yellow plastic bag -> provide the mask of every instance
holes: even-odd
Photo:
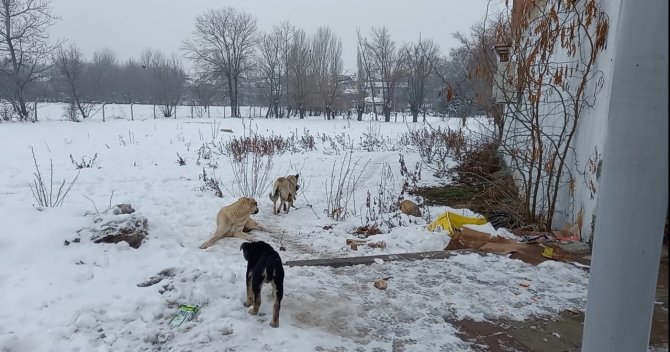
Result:
[[[427,226],[429,231],[434,231],[439,228],[449,233],[449,235],[453,234],[455,229],[460,229],[463,225],[468,224],[483,225],[488,223],[487,219],[481,216],[471,217],[466,216],[458,214],[453,212],[447,211],[439,216],[432,222]]]

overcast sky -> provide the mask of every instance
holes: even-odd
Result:
[[[77,44],[89,58],[96,49],[106,47],[112,49],[122,61],[130,57],[139,57],[141,50],[148,47],[183,54],[180,50],[182,41],[190,37],[193,30],[195,17],[206,10],[230,6],[249,12],[257,18],[259,30],[267,30],[284,20],[305,29],[309,35],[322,25],[330,26],[343,41],[343,58],[346,71],[354,71],[356,63],[356,27],[360,28],[363,33],[368,33],[371,26],[387,25],[393,39],[400,43],[417,40],[421,32],[422,38],[430,38],[436,41],[444,53],[457,44],[451,35],[457,31],[467,31],[473,25],[484,18],[487,0],[52,0],[53,13],[62,19],[53,27],[51,36],[55,39],[66,39]]]

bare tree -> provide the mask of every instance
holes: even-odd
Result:
[[[115,71],[117,68],[117,62],[115,54],[111,49],[105,48],[106,49],[96,50],[93,54],[91,66],[89,72],[90,77],[93,83],[93,87],[92,87],[94,99],[102,101],[114,100],[112,96],[113,94],[112,81]]]
[[[205,109],[207,113],[207,117],[211,117],[210,112],[210,108],[217,93],[217,88],[215,84],[211,82],[204,79],[199,79],[195,81],[191,88],[192,94],[198,105]]]
[[[362,122],[362,117],[365,111],[365,104],[366,88],[368,80],[367,79],[367,73],[364,66],[361,52],[360,45],[357,51],[357,66],[356,81],[355,106],[357,114],[357,120]]]
[[[496,139],[501,139],[504,126],[504,120],[502,114],[502,107],[490,96],[497,64],[493,48],[496,44],[509,42],[509,22],[502,16],[488,18],[473,26],[468,34],[457,32],[452,36],[459,41],[460,45],[450,50],[448,57],[444,58],[438,57],[431,61],[433,72],[445,86],[442,93],[444,107],[450,114],[464,118],[477,114],[484,114],[493,118],[498,133]]]
[[[281,90],[281,78],[284,73],[284,67],[282,57],[282,46],[280,33],[276,30],[270,33],[265,33],[260,36],[259,41],[259,52],[258,63],[259,73],[267,88],[266,94],[269,108],[266,116],[279,117],[279,109]]]
[[[184,47],[189,58],[193,60],[198,67],[214,76],[220,76],[225,77],[228,83],[229,96],[232,114],[235,118],[239,116],[238,96],[241,76],[253,66],[252,58],[256,37],[256,19],[247,13],[238,11],[233,8],[229,7],[218,10],[209,10],[196,18],[196,27],[194,33],[194,39],[184,42]]]
[[[301,29],[297,29],[294,33],[289,54],[289,78],[292,87],[291,94],[292,101],[295,105],[301,119],[305,117],[305,111],[309,89],[309,77],[311,69],[311,52],[305,31]]]
[[[51,13],[50,0],[0,0],[0,59],[0,81],[4,81],[4,96],[11,104],[15,112],[19,115],[19,119],[24,121],[29,118],[29,112],[27,106],[26,90],[31,83],[44,75],[49,68],[49,63],[54,47],[48,43],[48,29],[55,23],[56,19]]]
[[[284,21],[278,26],[274,28],[280,42],[281,60],[283,67],[283,76],[280,76],[280,85],[284,99],[284,103],[286,108],[286,113],[281,113],[282,116],[290,117],[292,107],[290,103],[290,98],[289,94],[290,90],[289,71],[289,67],[290,53],[294,35],[296,28],[288,22]]]
[[[114,80],[119,82],[119,87],[122,91],[121,96],[123,102],[131,104],[138,102],[149,103],[149,99],[148,98],[151,90],[149,86],[149,73],[146,68],[146,65],[143,65],[134,58],[130,58],[120,67],[115,66],[113,71],[115,79]],[[109,100],[111,97],[106,95],[98,96],[98,99],[105,101]]]
[[[436,44],[430,40],[426,41],[420,39],[417,43],[406,46],[402,49],[405,53],[406,63],[408,88],[407,92],[410,109],[414,123],[418,121],[418,115],[424,104],[426,96],[425,87],[426,89],[426,81],[432,71],[431,61],[435,61],[439,54],[439,50]],[[425,111],[424,113],[424,121],[425,119]]]
[[[289,97],[289,82],[288,77],[290,52],[295,29],[289,22],[283,22],[279,25],[274,27],[271,32],[260,36],[258,47],[259,51],[258,64],[259,73],[267,88],[266,97],[269,103],[268,116],[273,116],[278,118],[290,115],[291,109]],[[282,107],[282,101],[287,110],[286,112]]]
[[[312,40],[312,67],[314,75],[314,81],[316,85],[316,92],[324,106],[326,117],[328,119],[334,118],[334,114],[333,109],[335,101],[341,92],[341,75],[343,70],[342,57],[341,58],[342,45],[341,40],[327,27],[319,27]]]
[[[390,115],[393,108],[396,84],[398,83],[405,58],[405,52],[396,48],[396,44],[391,38],[387,27],[375,28],[373,26],[370,40],[366,40],[366,44],[371,56],[371,64],[372,70],[376,71],[381,83],[379,88],[382,94],[382,100],[383,104],[382,109],[386,122],[390,122]]]
[[[74,44],[70,44],[67,48],[59,47],[54,58],[54,64],[60,76],[60,79],[68,94],[68,98],[70,106],[68,110],[68,114],[71,120],[77,121],[77,109],[82,118],[88,118],[89,106],[82,101],[87,89],[85,85],[86,73],[86,64],[84,60],[83,55],[78,47]]]
[[[186,78],[181,62],[175,54],[167,58],[162,52],[158,51],[145,50],[142,55],[141,63],[149,71],[152,87],[152,104],[160,106],[160,110],[164,117],[172,117],[177,105],[181,99],[183,95]]]
[[[366,38],[361,35],[360,30],[357,30],[357,42],[358,44],[357,49],[358,59],[360,59],[358,63],[358,80],[357,84],[362,88],[363,95],[362,100],[362,109],[365,110],[366,87],[370,88],[372,103],[372,108],[376,121],[378,118],[376,106],[376,83],[377,81],[374,76],[374,72],[372,66],[371,52]],[[362,114],[359,110],[359,120],[362,119]],[[364,81],[364,85],[360,83]]]

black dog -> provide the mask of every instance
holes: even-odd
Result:
[[[278,253],[268,244],[262,241],[255,242],[246,242],[241,245],[240,249],[248,263],[246,273],[247,299],[246,297],[245,307],[253,306],[249,313],[257,316],[261,302],[261,288],[264,283],[272,283],[274,300],[273,305],[273,316],[270,325],[273,327],[278,327],[279,312],[283,295],[283,288],[284,272],[281,259]]]

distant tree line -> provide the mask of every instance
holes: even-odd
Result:
[[[357,68],[355,73],[344,73],[341,40],[329,27],[321,27],[311,34],[284,21],[266,33],[258,30],[256,20],[252,15],[229,7],[217,10],[209,10],[196,17],[192,37],[184,41],[179,55],[146,48],[138,57],[121,61],[110,49],[100,48],[88,59],[75,43],[50,43],[48,36],[49,28],[58,20],[51,13],[48,0],[0,0],[0,64],[0,99],[5,109],[20,120],[32,120],[30,102],[67,102],[71,119],[87,118],[96,103],[139,103],[156,105],[164,117],[172,117],[178,104],[198,106],[208,113],[211,105],[230,105],[231,116],[240,116],[240,105],[268,106],[266,117],[281,118],[320,115],[329,120],[339,114],[355,115],[360,120],[366,111],[390,121],[392,112],[410,112],[414,120],[430,111],[464,116],[486,111],[485,97],[490,97],[490,85],[482,84],[482,78],[472,74],[479,54],[471,49],[473,41],[481,41],[475,27],[472,38],[457,33],[462,45],[443,57],[434,41],[419,38],[416,42],[401,44],[394,41],[386,27],[372,28],[367,35],[358,32]],[[186,73],[183,60],[189,60],[193,69]]]

